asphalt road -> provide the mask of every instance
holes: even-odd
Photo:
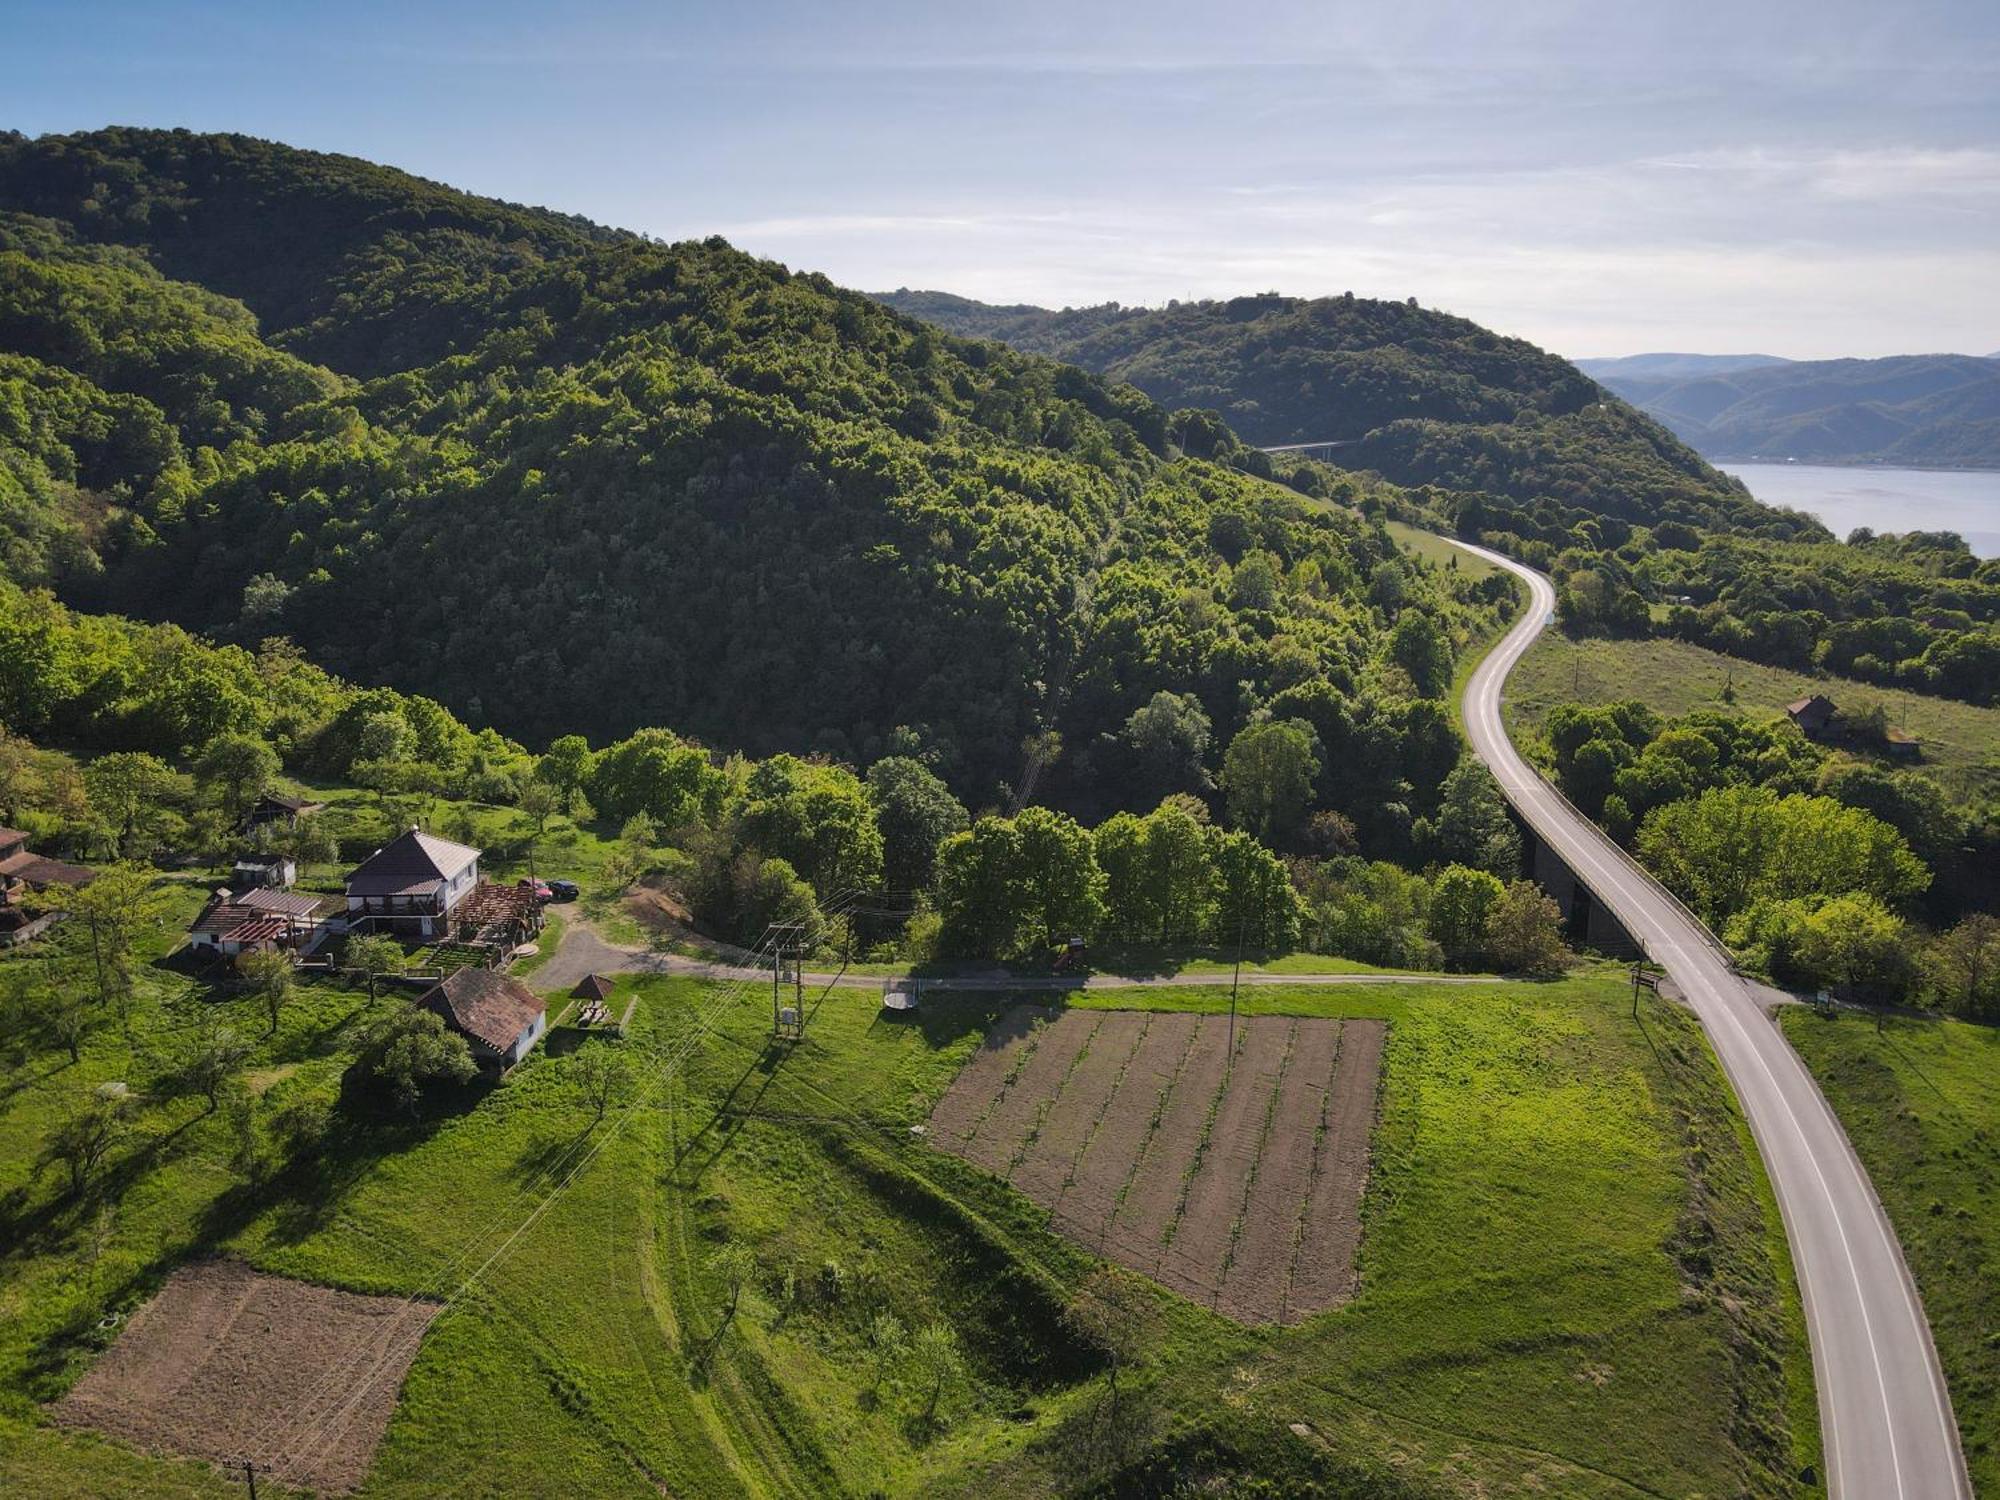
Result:
[[[1490,550],[1465,548],[1526,581],[1532,605],[1473,675],[1465,691],[1464,716],[1470,742],[1522,816],[1665,969],[1705,1028],[1746,1113],[1779,1201],[1808,1320],[1826,1454],[1826,1474],[1834,1500],[1970,1500],[1972,1492],[1923,1308],[1870,1181],[1810,1074],[1707,930],[1619,848],[1565,801],[1515,750],[1500,720],[1501,690],[1510,671],[1552,617],[1555,593],[1546,577]]]

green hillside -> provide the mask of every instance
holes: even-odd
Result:
[[[1386,534],[1350,510],[1318,507],[1230,468],[1179,457],[1166,410],[1139,392],[1045,360],[948,337],[827,282],[740,254],[719,240],[667,246],[467,195],[369,164],[236,138],[124,130],[0,143],[0,211],[12,268],[0,306],[0,468],[22,581],[53,584],[74,604],[175,621],[243,644],[288,635],[331,671],[435,697],[469,720],[531,741],[667,724],[723,747],[814,750],[863,763],[895,750],[925,753],[974,799],[1000,798],[1051,763],[1049,784],[1088,810],[1116,794],[1105,740],[1162,689],[1195,694],[1221,745],[1278,691],[1322,679],[1363,709],[1410,692],[1393,668],[1388,637],[1404,615],[1430,615],[1446,641],[1470,639],[1500,594],[1400,562]],[[1053,730],[1069,754],[1024,753]],[[246,232],[265,221],[286,226],[277,242]]]
[[[1760,506],[1665,429],[1616,400],[1567,362],[1519,339],[1502,337],[1468,320],[1408,303],[1344,297],[1307,300],[1270,294],[1149,309],[1114,305],[1064,310],[990,306],[941,293],[901,291],[882,295],[887,304],[957,332],[1068,360],[1112,379],[1130,382],[1166,406],[1212,408],[1249,441],[1262,446],[1341,441],[1343,465],[1376,470],[1397,483],[1482,491],[1521,502],[1549,499],[1640,524],[1668,520],[1787,532],[1812,526]]]

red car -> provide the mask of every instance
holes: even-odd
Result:
[[[530,889],[537,903],[546,903],[553,899],[553,893],[549,885],[541,881],[522,878],[517,883],[520,887]]]

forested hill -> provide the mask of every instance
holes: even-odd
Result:
[[[1000,339],[1017,348],[1057,357],[1140,388],[1166,407],[1214,408],[1244,439],[1262,446],[1321,441],[1344,441],[1343,465],[1374,470],[1399,483],[1484,491],[1523,504],[1544,499],[1641,524],[1664,520],[1778,534],[1797,530],[1797,522],[1760,506],[1666,429],[1617,400],[1567,362],[1518,339],[1502,337],[1466,319],[1404,303],[1345,296],[1312,300],[1270,295],[1171,304],[1160,309],[1102,306],[1063,310],[988,305],[938,292],[905,290],[881,295],[886,304],[966,336]]]
[[[411,323],[423,328],[427,311],[525,268],[628,236],[573,216],[482,198],[357,158],[307,151],[239,135],[116,128],[85,134],[34,138],[0,132],[0,205],[58,223],[78,241],[138,247],[161,273],[240,300],[255,314],[272,344],[358,375],[380,373],[409,363]]]
[[[1604,372],[1600,377],[1607,386],[1669,426],[1706,455],[1723,459],[1779,458],[1806,461],[1981,467],[2000,467],[2000,361],[1961,355],[1919,355],[1881,358],[1774,363],[1747,369]]]
[[[1287,692],[1355,746],[1336,768],[1404,822],[1428,809],[1454,753],[1442,707],[1453,643],[1490,616],[1496,593],[1455,575],[1409,568],[1375,522],[1183,451],[1228,458],[1235,441],[1204,422],[1191,433],[1139,391],[993,344],[960,341],[847,291],[708,241],[666,246],[460,195],[399,173],[230,138],[111,132],[0,146],[0,526],[15,579],[53,586],[71,604],[174,621],[245,646],[287,636],[346,678],[434,696],[471,722],[532,741],[666,724],[724,749],[821,751],[862,764],[890,752],[925,754],[975,801],[1006,795],[1031,761],[1078,808],[1132,785],[1127,720],[1170,691],[1175,735],[1220,746]],[[312,226],[313,253],[255,228],[294,213]]]

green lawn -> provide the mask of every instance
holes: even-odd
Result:
[[[39,1424],[35,1407],[81,1373],[105,1308],[133,1306],[186,1255],[223,1248],[281,1273],[395,1293],[451,1285],[501,1243],[580,1151],[603,1147],[592,1165],[430,1331],[365,1492],[373,1496],[461,1493],[646,1495],[1049,1494],[1075,1488],[1098,1460],[1104,1382],[1057,1314],[1089,1264],[1025,1198],[911,1134],[1007,999],[967,995],[934,999],[916,1025],[881,1021],[871,996],[835,992],[813,1013],[807,1042],[773,1054],[762,989],[646,978],[627,1051],[655,1078],[687,1060],[644,1105],[593,1128],[562,1031],[496,1090],[475,1090],[418,1124],[359,1117],[339,1128],[320,1160],[253,1193],[232,1170],[229,1126],[193,1101],[154,1097],[158,1073],[111,1028],[93,1039],[81,1068],[25,1047],[0,1072],[0,1181],[12,1248],[0,1253],[0,1489],[137,1496],[231,1492],[199,1466],[150,1460]],[[1387,1017],[1392,1022],[1358,1301],[1290,1330],[1246,1330],[1161,1291],[1146,1363],[1127,1381],[1130,1452],[1192,1481],[1217,1468],[1256,1475],[1274,1493],[1526,1495],[1791,1494],[1816,1448],[1809,1376],[1775,1216],[1712,1058],[1688,1019],[1654,1005],[1636,1025],[1617,977],[1595,971],[1549,985],[1301,987],[1245,992],[1246,1010]],[[41,1135],[68,1094],[114,1076],[144,1093],[104,1227],[28,1172]],[[265,1122],[302,1097],[332,1097],[365,996],[329,986],[308,991],[252,1062]],[[878,1359],[866,1332],[874,1312],[954,1327],[968,1367],[933,1428],[908,1362]],[[1200,1009],[1227,1006],[1223,987],[1083,996],[1086,1005]],[[731,1240],[751,1248],[758,1266],[728,1322],[712,1253]],[[134,1026],[149,1036],[186,1003],[151,978]],[[714,1005],[715,1030],[696,1044],[694,1019]]]
[[[1505,711],[1511,732],[1537,731],[1550,709],[1564,702],[1598,703],[1637,697],[1662,714],[1673,715],[1699,708],[1729,710],[1722,693],[1733,683],[1735,711],[1769,718],[1780,713],[1786,703],[1813,692],[1824,692],[1844,707],[1880,701],[1893,722],[1921,739],[1926,767],[1953,796],[1971,801],[2000,793],[2000,708],[1983,708],[1942,698],[1755,664],[1669,638],[1638,640],[1572,639],[1550,630],[1530,650],[1509,678]]]
[[[1827,1019],[1802,1008],[1788,1008],[1782,1017],[1786,1035],[1801,1052],[1849,1133],[1895,1226],[1926,1307],[1958,1420],[1974,1488],[1981,1494],[2000,1493],[2000,1029],[1947,1020],[1890,1019],[1878,1030],[1873,1019],[1848,1013]]]
[[[1383,523],[1391,536],[1404,549],[1441,567],[1448,567],[1454,563],[1467,578],[1478,579],[1500,570],[1495,564],[1466,552],[1434,533],[1393,520]]]

